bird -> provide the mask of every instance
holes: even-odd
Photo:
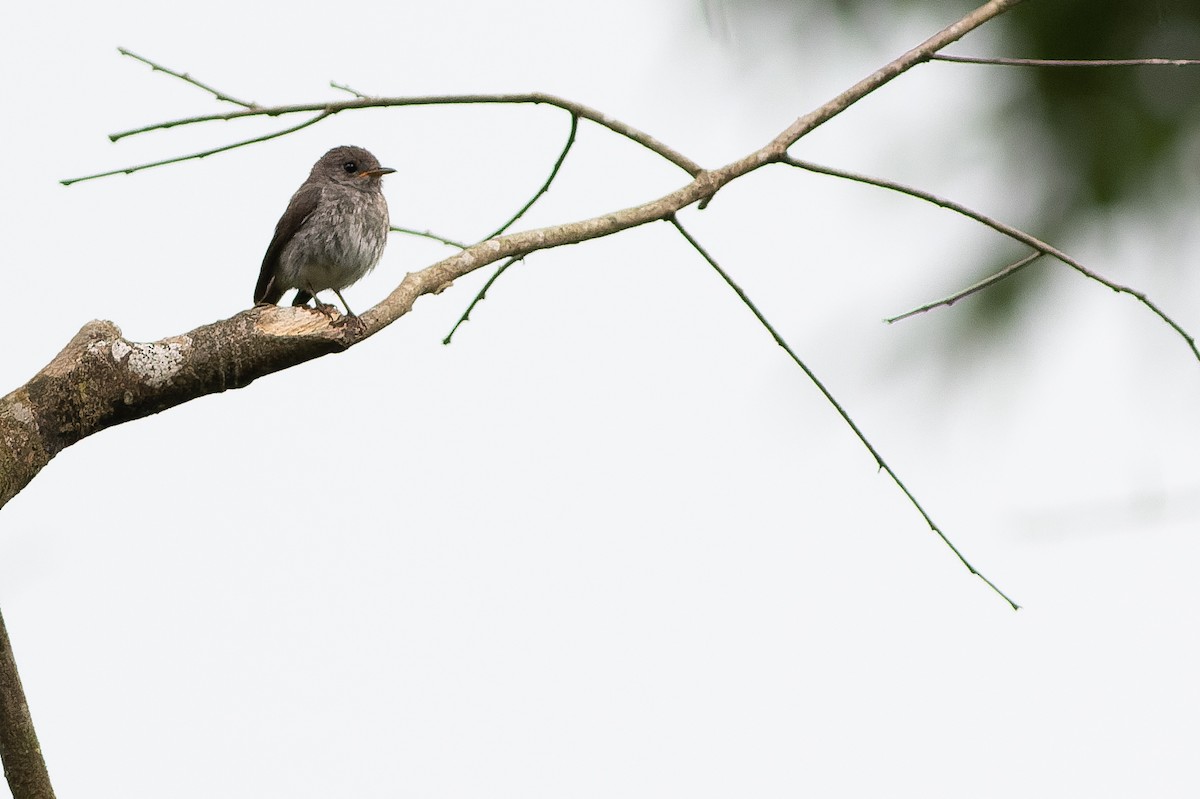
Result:
[[[355,317],[340,291],[361,279],[377,265],[385,248],[390,224],[387,204],[382,192],[382,177],[396,170],[380,166],[379,160],[363,147],[339,146],[328,151],[314,165],[308,177],[291,198],[286,209],[276,225],[273,237],[264,256],[254,294],[255,305],[277,304],[287,290],[298,289],[292,306],[306,306],[311,298],[317,309],[328,315],[335,307],[317,300],[318,291],[332,290],[345,307],[348,317]]]

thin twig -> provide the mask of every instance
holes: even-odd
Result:
[[[363,98],[326,103],[286,105],[248,109],[222,114],[202,115],[157,123],[108,135],[112,141],[157,130],[211,121],[225,121],[257,116],[276,116],[317,111],[322,111],[332,115],[347,110],[369,108],[438,105],[485,104],[540,104],[558,107],[610,130],[650,150],[695,177],[705,171],[700,165],[646,133],[588,106],[545,93],[524,93],[520,94],[494,94],[448,95],[419,97]]]
[[[149,66],[155,71],[159,71],[177,78],[195,86],[213,95],[217,100],[231,103],[247,109],[257,109],[261,108],[257,103],[244,101],[233,97],[193,78],[189,74],[176,72],[144,57],[136,54],[122,47],[118,47],[118,52],[123,55],[132,58]]]
[[[1091,67],[1152,66],[1185,66],[1200,65],[1200,59],[1177,59],[1155,58],[1123,59],[1036,59],[993,57],[977,57],[940,54],[934,54],[930,60],[958,63],[1011,66],[1084,68]]]
[[[502,234],[526,213],[549,189],[556,177],[575,141],[579,117],[572,112],[569,134],[565,144],[545,181],[533,196],[508,220],[495,231],[484,237],[482,242]],[[468,320],[471,312],[479,302],[486,298],[486,293],[491,287],[516,259],[511,259],[498,268],[472,300],[466,309],[443,340],[444,345],[450,344],[454,334],[461,325]]]
[[[331,87],[348,93],[359,99],[365,99],[369,96],[360,92],[345,84],[341,84],[334,81],[330,81],[330,85]]]
[[[1093,271],[1062,251],[1025,232],[980,213],[960,204],[919,189],[896,182],[815,164],[785,155],[779,161],[794,167],[879,187],[911,196],[942,207],[977,221],[1008,237],[1020,242],[1069,266],[1081,274],[1112,290],[1135,298],[1182,337],[1196,358],[1200,361],[1200,353],[1195,338],[1142,292],[1110,280]]]
[[[332,103],[284,105],[271,107],[254,107],[224,114],[201,115],[162,122],[111,134],[109,138],[113,141],[147,132],[210,121],[225,121],[255,116],[279,116],[292,113],[321,112],[322,117],[353,109],[404,106],[471,104],[543,104],[556,106],[602,126],[646,148],[681,168],[698,181],[706,175],[703,167],[650,135],[585,105],[544,93],[506,94],[449,95],[402,98],[362,98]],[[935,53],[988,21],[1018,5],[1025,0],[990,0],[976,9],[857,83],[820,107],[799,118],[770,142],[752,155],[754,168],[779,160],[789,147],[814,128],[834,117],[859,100],[918,64],[929,60]],[[61,181],[66,185],[86,179],[123,173],[136,169],[123,169],[92,176]],[[138,168],[163,165],[175,162],[169,160]]]
[[[433,240],[446,245],[455,247],[461,250],[466,249],[469,245],[435,234],[428,230],[422,231],[395,226],[393,224],[389,229],[394,232]]]
[[[546,180],[528,201],[509,219],[496,230],[484,237],[481,241],[493,238],[503,233],[524,215],[549,189],[575,142],[579,118],[577,114],[571,112],[571,120],[569,133],[566,141]]]
[[[148,163],[60,181],[62,185],[67,186],[80,182],[120,174],[128,174],[156,167],[190,160],[199,159],[218,153],[280,137],[297,131],[312,125],[331,115],[331,112],[322,112],[302,123],[276,132],[211,149],[191,154]]]
[[[929,526],[941,539],[970,572],[982,580],[1015,610],[1020,609],[1018,605],[970,563],[933,520],[917,499],[887,463],[844,408],[815,374],[799,357],[743,290],[703,247],[682,225],[674,214],[666,218],[683,237],[708,263],[737,295],[777,343],[803,372],[842,418],[873,457],[879,469],[887,473],[894,483],[904,494]]]
[[[863,97],[898,77],[917,64],[926,62],[938,52],[990,20],[1014,8],[1026,0],[988,0],[988,1],[883,67],[875,71],[817,109],[799,118],[780,133],[765,147],[760,150],[765,157],[777,159],[791,146],[817,126],[840,113]]]
[[[1031,254],[1006,267],[998,272],[954,294],[942,299],[919,307],[893,317],[887,318],[883,321],[889,324],[917,315],[942,306],[950,306],[959,300],[978,292],[1010,276],[1044,255],[1045,253],[1036,251]]]
[[[470,314],[479,302],[486,298],[486,293],[503,273],[516,262],[522,260],[524,255],[507,259],[486,282],[473,299],[467,308],[442,341],[443,345],[449,345],[455,332],[465,322],[469,320]]]

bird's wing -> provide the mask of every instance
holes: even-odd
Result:
[[[254,294],[254,300],[256,304],[264,303],[277,304],[286,289],[275,284],[274,280],[283,249],[301,227],[317,206],[321,195],[320,186],[312,185],[303,187],[293,196],[286,210],[277,224],[273,238],[265,254]]]

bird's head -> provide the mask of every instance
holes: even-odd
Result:
[[[364,148],[352,146],[341,146],[329,150],[313,167],[313,176],[319,175],[335,183],[365,188],[378,186],[381,176],[395,172],[393,168],[382,167],[376,157]]]

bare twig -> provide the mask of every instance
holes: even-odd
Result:
[[[255,116],[278,116],[295,113],[319,112],[318,116],[295,130],[346,110],[398,106],[471,104],[546,104],[562,108],[581,118],[589,120],[639,144],[678,166],[697,180],[706,172],[700,165],[646,133],[582,104],[544,93],[516,94],[447,95],[403,98],[357,98],[343,102],[246,108],[225,114],[203,115],[157,123],[109,135],[112,141],[148,132],[209,121],[225,121]],[[1020,4],[1023,0],[990,0],[970,13],[857,83],[819,108],[799,118],[767,145],[750,156],[756,161],[751,168],[781,159],[789,147],[810,131],[843,111],[855,102],[884,85],[986,22]],[[249,140],[196,155],[61,181],[66,185],[84,180],[124,173],[208,155],[282,135],[289,130],[266,137]]]
[[[585,105],[545,93],[525,93],[521,94],[477,94],[416,97],[360,98],[328,103],[285,105],[243,110],[223,114],[203,115],[157,123],[139,128],[110,134],[109,138],[114,141],[148,132],[211,121],[225,121],[257,116],[276,116],[317,111],[332,115],[343,111],[368,108],[438,105],[536,104],[555,106],[608,129],[648,149],[695,177],[704,171],[701,166],[648,134]]]
[[[54,799],[54,794],[28,706],[3,618],[0,615],[0,757],[3,761],[4,774],[14,799]]]
[[[321,112],[315,116],[297,125],[268,134],[199,152],[149,163],[94,174],[81,177],[61,180],[62,185],[67,186],[80,182],[120,174],[128,174],[156,167],[190,160],[199,159],[222,152],[284,136],[315,124],[331,114],[327,112]]]
[[[579,117],[572,112],[569,134],[565,144],[545,181],[528,201],[509,219],[496,230],[483,238],[483,242],[500,235],[525,214],[549,189],[555,179],[575,141]],[[517,259],[511,259],[499,267],[470,302],[466,309],[443,340],[443,344],[447,345],[451,343],[453,335],[462,324],[467,321],[472,310],[486,297],[486,293],[496,281]]]
[[[1036,59],[993,57],[977,57],[940,54],[932,55],[930,60],[959,63],[1010,66],[1083,68],[1096,67],[1146,66],[1185,66],[1200,65],[1200,59],[1176,59],[1154,58],[1124,59]]]
[[[1021,4],[1025,0],[990,0],[932,37],[857,83],[821,107],[798,119],[782,132],[766,147],[761,150],[766,155],[783,155],[787,148],[816,127],[847,108],[858,100],[894,79],[917,64],[927,61],[942,49],[986,22]]]
[[[1031,254],[1006,267],[998,272],[954,294],[940,300],[924,305],[901,314],[884,320],[889,324],[917,315],[942,306],[950,306],[959,300],[978,292],[1010,276],[1044,255],[1040,250]]]
[[[1200,361],[1200,353],[1195,338],[1142,292],[1112,281],[1093,271],[1062,251],[1025,232],[980,213],[960,204],[919,189],[899,183],[820,165],[786,156],[778,160],[789,165],[811,171],[883,188],[905,194],[945,208],[977,221],[1006,236],[1022,243],[1069,266],[1081,274],[1112,290],[1135,298],[1176,332],[1186,343],[1196,358]]]
[[[464,322],[469,321],[470,315],[478,303],[486,298],[486,293],[506,270],[518,261],[523,260],[523,256],[508,259],[502,264],[498,268],[477,293],[463,313],[446,336],[442,341],[443,345],[448,345],[452,342],[452,338],[456,331]]]
[[[482,241],[502,234],[525,214],[549,189],[558,174],[576,139],[579,116],[572,112],[569,133],[567,139],[547,178],[535,193],[515,214],[497,229],[483,238]]]
[[[247,109],[259,109],[260,107],[257,103],[240,100],[203,83],[193,78],[187,73],[179,73],[119,46],[117,51],[123,55],[132,58],[149,66],[155,71],[159,71],[177,78],[195,86],[213,95],[217,100],[231,103]]]
[[[446,245],[455,247],[461,250],[466,249],[469,245],[433,233],[428,230],[422,231],[395,226],[388,228],[393,232],[424,238],[436,241]]]
[[[976,575],[1015,610],[1020,609],[1018,605],[970,563],[933,520],[920,503],[865,435],[849,414],[812,370],[806,365],[745,292],[678,220],[672,213],[667,219],[690,245],[694,248],[736,294],[776,342],[802,371],[837,412],[874,459],[879,469],[887,473],[929,526],[972,574]]]
[[[334,81],[330,81],[330,85],[331,87],[348,93],[357,98],[362,99],[368,98],[368,95],[358,91],[347,85],[338,83]]]

